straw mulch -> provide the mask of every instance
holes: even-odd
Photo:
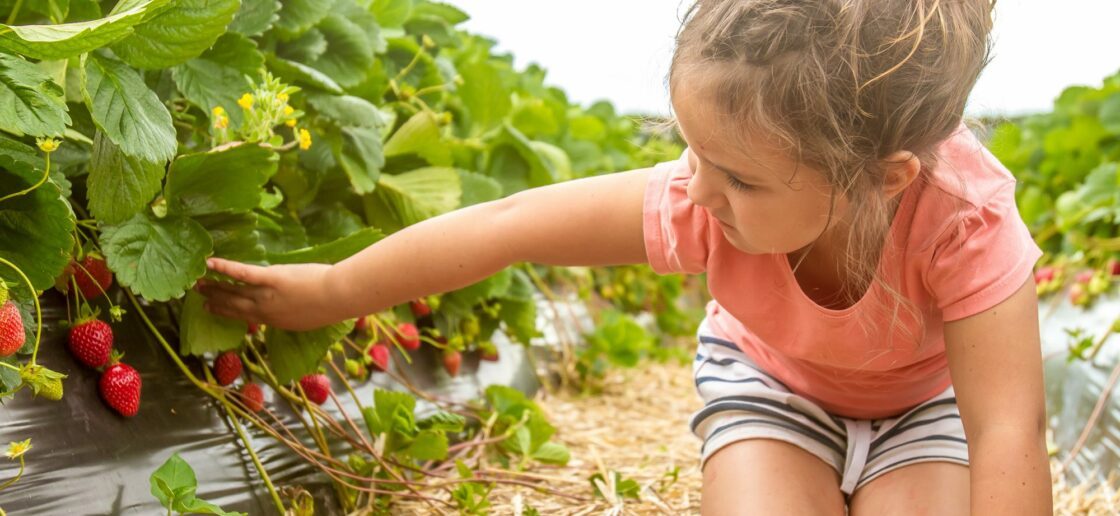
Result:
[[[602,394],[587,396],[567,393],[539,394],[537,401],[558,430],[553,438],[570,448],[572,460],[564,467],[533,464],[526,473],[548,478],[543,486],[583,497],[583,501],[537,492],[529,487],[499,483],[490,493],[491,513],[497,515],[519,515],[518,507],[530,505],[544,515],[663,514],[699,514],[702,479],[698,460],[699,440],[688,431],[687,420],[699,403],[692,380],[690,365],[674,363],[660,364],[646,361],[634,369],[613,369],[608,373]],[[1112,484],[1069,486],[1060,475],[1055,475],[1054,498],[1056,515],[1120,515],[1120,494]],[[630,498],[614,501],[592,496],[590,475],[610,470],[617,471],[623,478],[635,480],[640,487],[640,501]],[[393,514],[432,514],[433,507],[413,501],[394,505]]]

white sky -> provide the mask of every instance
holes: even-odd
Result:
[[[668,96],[664,81],[678,24],[678,8],[682,13],[690,0],[443,0],[464,9],[472,18],[460,27],[498,40],[497,51],[513,53],[518,69],[533,61],[548,69],[547,82],[563,88],[572,100],[584,104],[607,98],[623,113],[668,113]],[[1083,84],[1099,86],[1103,78],[1120,70],[1120,40],[1115,29],[1120,16],[1120,0],[998,0],[996,9],[995,56],[975,87],[967,109],[970,114],[1016,114],[1049,110],[1055,97],[1068,85]]]

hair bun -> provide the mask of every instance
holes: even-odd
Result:
[[[738,48],[736,53],[742,54],[749,63],[757,65],[764,65],[789,52],[801,51],[820,41],[820,37],[832,31],[831,16],[827,16],[823,11],[828,2],[796,0],[763,0],[750,2],[730,21],[728,27],[747,27],[738,33],[735,44]]]

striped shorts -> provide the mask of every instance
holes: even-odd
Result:
[[[952,386],[929,400],[896,417],[884,419],[853,419],[831,415],[811,401],[790,391],[786,386],[765,372],[733,343],[713,336],[705,318],[697,334],[699,342],[693,368],[697,391],[705,405],[690,417],[690,430],[704,442],[701,448],[701,470],[716,451],[736,441],[754,438],[767,438],[787,442],[805,450],[832,466],[841,477],[841,490],[848,497],[866,483],[891,470],[914,463],[943,461],[968,466],[967,444]]]

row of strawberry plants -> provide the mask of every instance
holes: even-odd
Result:
[[[0,89],[0,167],[0,279],[4,283],[0,328],[10,349],[0,370],[5,396],[27,386],[50,400],[62,396],[62,376],[37,364],[39,294],[52,287],[68,294],[73,314],[70,349],[82,364],[102,370],[106,403],[125,416],[136,414],[141,388],[139,376],[116,358],[110,325],[101,318],[140,317],[190,380],[220,403],[236,423],[239,417],[285,443],[336,480],[345,506],[385,504],[385,496],[407,491],[418,497],[418,472],[422,459],[471,464],[487,457],[509,465],[509,456],[564,463],[568,452],[548,438],[554,431],[534,404],[510,390],[490,389],[486,407],[443,413],[415,422],[410,394],[381,392],[372,407],[361,409],[366,433],[339,423],[317,407],[335,396],[324,388],[323,372],[358,381],[375,371],[389,373],[390,345],[407,361],[421,341],[441,355],[447,372],[454,376],[462,353],[471,350],[496,360],[490,336],[500,328],[525,345],[536,336],[534,293],[570,276],[522,263],[469,287],[307,333],[258,328],[208,315],[191,286],[206,273],[205,258],[216,256],[257,263],[336,262],[404,227],[451,210],[536,187],[597,173],[632,168],[675,157],[680,144],[640,135],[637,121],[618,116],[607,102],[581,108],[545,82],[541,68],[513,69],[511,56],[493,54],[494,42],[456,29],[467,15],[448,5],[420,0],[153,0],[20,2],[0,1]],[[618,298],[623,308],[667,310],[658,325],[679,333],[687,314],[674,308],[680,280],[658,280],[646,269],[599,280],[599,286],[643,285],[641,294]],[[259,384],[267,384],[277,401],[302,406],[319,452],[287,439],[269,412]],[[177,347],[151,323],[148,313],[168,308],[179,325]],[[327,435],[353,443],[355,452],[346,463],[330,457]],[[199,378],[185,362],[216,358],[219,363]],[[470,500],[475,486],[467,481],[453,499]],[[382,483],[397,486],[392,490],[361,488]]]
[[[1039,295],[1058,303],[1063,300],[1087,310],[1103,295],[1115,292],[1120,280],[1120,72],[1105,78],[1101,86],[1075,86],[1065,89],[1055,101],[1052,111],[1003,122],[994,127],[988,147],[1018,178],[1017,202],[1020,212],[1045,254],[1034,276]],[[1095,358],[1110,335],[1120,330],[1120,317],[1100,335],[1087,335],[1084,329],[1070,328],[1069,358]]]

